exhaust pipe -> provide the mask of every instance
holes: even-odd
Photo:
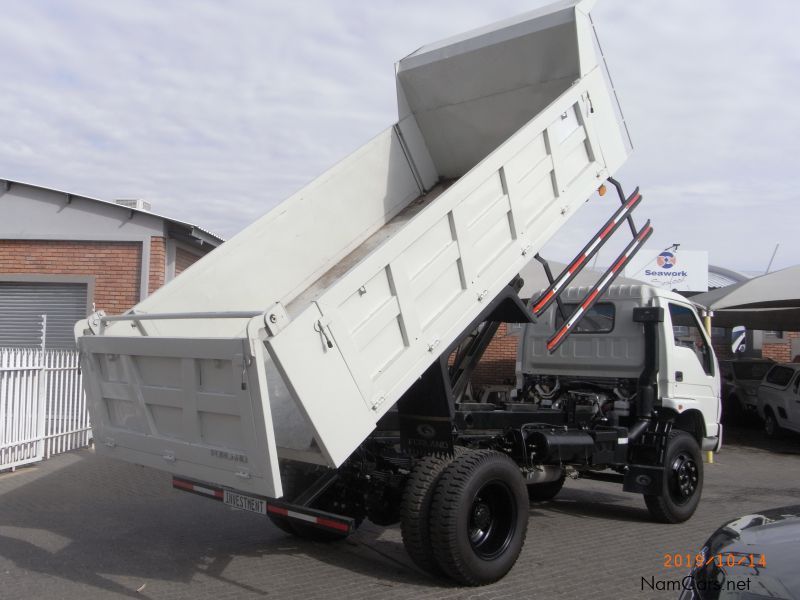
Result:
[[[653,409],[655,401],[655,392],[654,388],[651,384],[650,386],[642,387],[639,389],[637,408],[638,420],[629,428],[628,435],[629,442],[635,441],[649,428],[653,421]]]

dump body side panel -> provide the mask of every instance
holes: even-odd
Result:
[[[153,313],[264,310],[275,302],[288,303],[422,193],[395,128],[390,127],[231,239],[136,306],[136,312]],[[208,337],[244,336],[245,321],[205,319],[189,321],[162,321],[147,324],[147,334],[179,337],[203,336]],[[110,335],[136,335],[126,323],[109,327]]]
[[[321,344],[320,327],[324,328],[342,361],[338,361],[336,381],[353,380],[362,404],[345,397],[351,391],[334,392],[344,411],[352,407],[354,417],[366,409],[379,419],[479,313],[483,305],[503,288],[609,174],[599,156],[597,137],[587,122],[606,117],[591,110],[586,97],[607,93],[598,69],[570,88],[538,116],[411,219],[407,224],[317,296],[319,320],[295,319],[268,341],[272,354],[288,381],[302,381],[305,392],[296,396],[313,421],[314,407],[330,402],[332,388],[322,379],[307,381],[309,373],[329,372],[332,360],[323,354],[312,356],[304,349]],[[353,451],[363,439],[355,429],[346,444],[337,433],[338,452]],[[327,421],[313,422],[319,434],[326,426]],[[323,448],[329,444],[323,435],[316,438]],[[282,343],[284,337],[292,337],[293,343]]]

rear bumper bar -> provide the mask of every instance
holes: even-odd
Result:
[[[226,490],[235,494],[262,501],[265,505],[265,513],[306,523],[319,528],[347,535],[355,531],[355,522],[352,518],[306,507],[283,502],[262,496],[228,488],[224,488],[216,485],[173,476],[172,485],[175,489],[188,492],[219,501],[224,502]]]

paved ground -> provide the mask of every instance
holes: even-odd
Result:
[[[723,520],[769,507],[800,503],[800,438],[795,437],[768,446],[758,432],[734,431],[713,465],[706,465],[706,489],[698,513],[686,524],[669,526],[650,523],[641,497],[621,493],[617,485],[571,480],[556,501],[531,505],[527,544],[514,570],[500,583],[481,588],[457,588],[445,581],[430,578],[414,568],[404,552],[397,526],[385,530],[366,523],[350,540],[331,545],[307,542],[286,536],[261,517],[230,510],[218,503],[172,489],[167,474],[104,459],[87,450],[68,454],[13,473],[0,474],[0,598],[8,598],[294,598],[567,598],[676,598],[676,593],[642,590],[642,577],[660,580],[681,578],[684,569],[664,569],[664,554],[694,552]]]

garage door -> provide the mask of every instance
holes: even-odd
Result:
[[[73,329],[75,322],[87,316],[87,283],[37,282],[0,282],[0,347],[36,347],[41,345],[42,321],[41,315],[47,314],[46,343],[47,348],[74,349]]]

